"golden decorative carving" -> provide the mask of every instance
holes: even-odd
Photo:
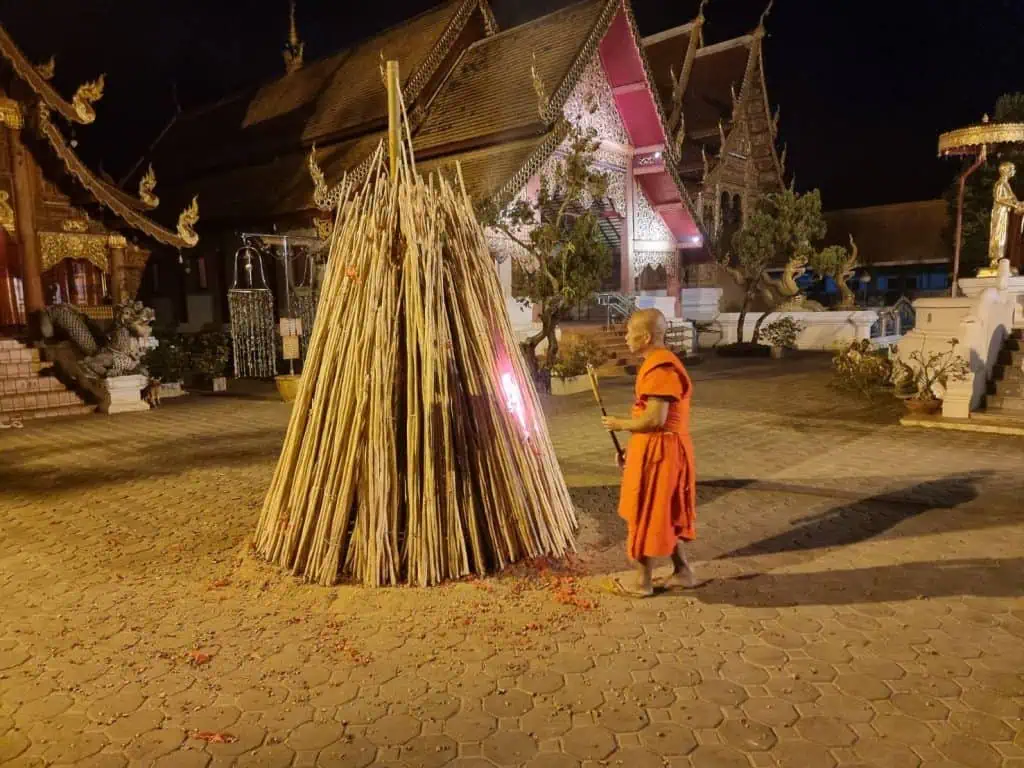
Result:
[[[1024,212],[1024,204],[1017,199],[1010,185],[1010,179],[1016,175],[1016,169],[1013,163],[1005,162],[999,165],[1000,176],[993,190],[993,205],[990,222],[989,255],[989,270],[998,270],[999,262],[1005,256],[1009,227],[1009,215],[1011,211],[1019,214]]]
[[[329,238],[333,229],[333,221],[329,219],[319,218],[314,219],[314,225],[318,236],[321,240],[325,240]]]
[[[193,199],[189,207],[181,212],[177,225],[177,233],[180,238],[186,242],[189,246],[193,246],[198,243],[199,237],[193,227],[198,222],[199,218],[198,196],[192,198]]]
[[[110,248],[127,248],[127,239],[122,234],[110,234],[108,237],[108,244]]]
[[[148,207],[153,208],[158,207],[160,200],[153,192],[155,189],[157,181],[153,166],[150,164],[146,173],[139,182],[138,192],[138,196]]]
[[[535,51],[533,54],[533,62],[531,68],[531,74],[533,85],[537,98],[538,108],[538,112],[542,120],[546,120],[546,115],[550,104],[550,100],[545,83],[539,74],[537,68],[537,59]]]
[[[54,77],[56,64],[54,55],[46,62],[37,66],[36,70],[42,79],[49,81]]]
[[[105,75],[101,74],[97,80],[80,85],[71,101],[76,113],[83,123],[91,123],[95,120],[96,114],[91,104],[100,100],[103,96],[105,84]]]
[[[88,232],[89,228],[88,220],[76,219],[65,219],[60,223],[63,231],[71,233],[83,233]]]
[[[0,125],[4,125],[13,130],[20,130],[24,125],[24,119],[19,102],[8,98],[0,98]]]
[[[1024,143],[1024,123],[993,123],[983,122],[983,123],[959,129],[942,134],[939,139],[939,154],[953,154],[974,153],[981,147],[989,144],[1010,143]]]
[[[109,272],[108,251],[108,236],[104,234],[96,234],[53,232],[39,232],[41,270],[46,272],[64,259],[79,259],[88,261],[105,272]]]
[[[16,222],[15,217],[15,213],[9,202],[10,194],[7,190],[0,190],[0,227],[10,234],[14,235]]]
[[[304,43],[299,39],[297,31],[295,15],[296,7],[296,1],[292,0],[290,4],[290,24],[288,40],[284,48],[283,54],[285,65],[286,73],[291,74],[302,68],[304,61]]]

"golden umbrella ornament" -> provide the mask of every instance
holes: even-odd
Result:
[[[986,114],[980,123],[941,134],[939,138],[938,148],[941,157],[978,155],[975,161],[958,179],[958,200],[952,287],[951,294],[954,298],[957,294],[957,283],[962,245],[963,211],[966,180],[972,174],[986,161],[989,146],[1008,143],[1024,143],[1024,123],[992,122]]]

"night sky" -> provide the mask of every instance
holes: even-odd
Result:
[[[821,188],[826,209],[923,199],[940,195],[957,169],[951,162],[935,159],[938,133],[979,119],[1003,92],[1024,89],[1024,2],[1017,0],[893,0],[887,3],[858,0],[777,0],[769,21],[765,57],[770,99],[782,108],[781,133],[799,189]],[[76,129],[82,155],[117,178],[130,168],[173,115],[175,100],[185,109],[207,103],[246,85],[282,74],[281,48],[287,29],[288,0],[0,0],[0,19],[30,57],[41,62],[57,54],[56,84],[69,98],[80,81],[107,72],[107,90],[94,125]],[[395,0],[357,3],[352,0],[299,0],[298,21],[308,61],[331,53],[436,4],[430,0]],[[705,40],[710,43],[753,30],[765,3],[760,0],[710,0]],[[634,0],[642,34],[649,34],[692,20],[696,0]],[[570,3],[555,0],[491,0],[502,29]]]

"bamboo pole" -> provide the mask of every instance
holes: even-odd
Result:
[[[386,66],[386,74],[388,105],[388,127],[390,170],[392,179],[396,178],[399,161],[401,134],[401,117],[400,106],[401,90],[399,72],[399,62],[395,60],[388,60]]]

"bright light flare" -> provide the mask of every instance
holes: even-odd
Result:
[[[525,406],[519,387],[512,373],[503,373],[501,377],[502,387],[504,391],[507,409],[519,420],[525,436],[529,437],[529,430],[526,417]]]

